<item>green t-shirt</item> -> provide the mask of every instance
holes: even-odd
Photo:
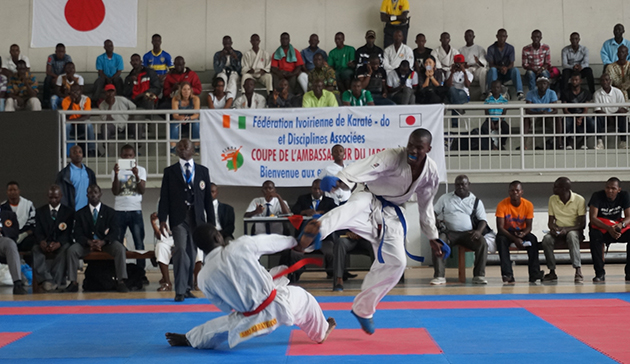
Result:
[[[348,68],[347,63],[355,60],[355,48],[350,46],[345,45],[342,49],[335,48],[329,52],[328,60],[328,64],[336,71],[344,70]]]
[[[358,98],[353,95],[351,90],[346,90],[342,96],[342,102],[349,102],[351,106],[366,106],[368,103],[373,102],[373,99],[370,91],[366,90],[361,90],[361,94]]]

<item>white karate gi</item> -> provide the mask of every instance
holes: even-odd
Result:
[[[289,326],[298,325],[315,343],[323,340],[329,325],[319,305],[313,296],[300,287],[287,286],[288,280],[285,276],[272,281],[272,273],[268,272],[258,261],[261,255],[274,253],[294,247],[297,243],[294,238],[280,235],[264,235],[250,236],[244,235],[224,247],[214,249],[206,256],[204,266],[198,276],[199,288],[212,303],[228,315],[214,319],[194,328],[185,335],[194,348],[205,349],[213,349],[227,340],[230,347],[254,337],[270,333],[281,325]],[[264,301],[268,298],[274,288],[277,292],[275,300],[261,312],[252,316],[246,317],[241,313],[254,311]],[[277,271],[287,267],[277,267],[273,269]]]
[[[166,237],[162,236],[161,239],[156,242],[154,250],[157,262],[169,265],[171,260],[172,254],[172,250],[174,246],[174,240],[172,236]],[[203,253],[201,249],[197,248],[196,262],[203,262]]]
[[[257,54],[251,48],[242,56],[242,72],[241,89],[243,94],[244,92],[243,85],[247,79],[252,78],[264,84],[269,94],[273,91],[272,75],[270,73],[271,57],[267,51],[260,49]],[[261,69],[265,71],[264,76],[261,72]],[[251,70],[254,70],[254,73],[247,73]]]
[[[365,183],[366,191],[355,191],[347,202],[325,214],[319,220],[321,224],[320,232],[322,240],[336,230],[349,229],[372,243],[376,258],[381,240],[383,237],[382,254],[384,263],[375,260],[363,282],[361,293],[355,297],[352,310],[360,317],[371,318],[379,302],[398,282],[404,271],[406,264],[403,227],[393,207],[382,208],[382,204],[375,196],[381,196],[388,201],[399,206],[408,201],[413,194],[417,194],[421,231],[431,240],[438,238],[433,207],[433,199],[438,189],[439,177],[436,163],[428,157],[422,172],[416,180],[412,182],[412,171],[407,162],[407,153],[405,147],[388,149],[365,159],[354,162],[336,175],[351,188],[356,183]],[[378,225],[384,225],[379,234]],[[400,207],[403,213],[405,208]]]

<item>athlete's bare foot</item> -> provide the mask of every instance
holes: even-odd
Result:
[[[335,329],[336,325],[336,322],[334,318],[331,317],[327,319],[327,321],[329,325],[329,327],[323,339],[318,343],[320,344],[324,343],[327,339],[331,332]]]
[[[297,245],[298,250],[302,251],[310,245],[313,241],[319,232],[320,226],[320,222],[316,220],[311,220],[305,227],[298,242],[298,247]]]
[[[167,340],[171,346],[191,346],[189,342],[184,334],[170,333],[166,333],[165,335]]]

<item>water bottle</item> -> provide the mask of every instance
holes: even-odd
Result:
[[[32,278],[33,272],[32,274],[32,269],[28,264],[24,263],[21,266],[21,270],[23,275],[26,279],[28,283],[29,287],[32,283]]]

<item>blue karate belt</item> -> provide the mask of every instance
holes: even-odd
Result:
[[[405,251],[408,257],[413,260],[420,262],[424,262],[424,256],[417,256],[412,254],[407,250],[406,243],[407,225],[405,217],[402,211],[399,206],[390,202],[381,196],[374,195],[381,202],[383,211],[385,207],[393,207],[399,219],[404,231],[404,241]],[[387,228],[383,216],[383,221],[382,225],[383,231],[382,236],[377,253],[377,258],[379,263],[383,264],[384,262],[382,255],[382,248],[384,241],[385,231]]]

